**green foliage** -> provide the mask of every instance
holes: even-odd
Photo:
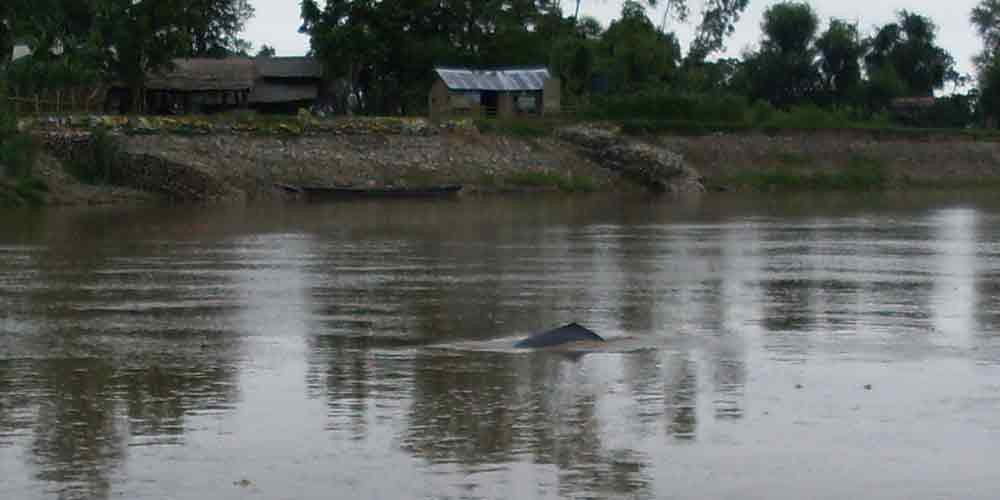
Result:
[[[978,99],[979,115],[993,122],[1000,116],[1000,0],[981,0],[971,13],[970,19],[984,43],[984,49],[974,58],[978,69],[979,94]]]
[[[981,68],[979,76],[980,91],[979,104],[982,114],[995,120],[1000,116],[1000,59],[995,58]]]
[[[22,178],[31,177],[34,165],[37,159],[39,150],[38,146],[29,136],[22,134],[13,134],[0,138],[0,165],[5,165],[7,176],[13,178]]]
[[[649,90],[642,92],[595,97],[590,105],[584,112],[584,116],[595,119],[632,120],[639,119],[671,120],[713,123],[717,122],[732,123],[745,123],[749,104],[745,97],[722,94],[678,94],[665,90]]]
[[[532,119],[481,119],[474,122],[480,133],[515,136],[528,138],[550,136],[554,128],[553,122],[544,120]]]
[[[853,157],[844,167],[830,170],[808,171],[788,165],[780,165],[770,169],[744,172],[728,178],[713,180],[714,188],[725,186],[739,186],[761,191],[780,190],[843,190],[860,191],[881,189],[886,186],[888,179],[884,165],[876,160],[863,157]]]
[[[28,43],[33,54],[10,64],[8,78],[23,96],[71,87],[92,86],[111,80],[123,82],[135,91],[141,88],[149,72],[168,67],[173,58],[188,56],[216,57],[247,52],[249,44],[238,36],[254,12],[248,0],[4,0],[0,8],[0,53],[9,55],[9,47],[15,37]],[[134,110],[139,108],[135,99]]]
[[[906,93],[910,95],[931,95],[935,89],[941,89],[946,81],[956,80],[958,76],[954,69],[955,62],[951,55],[944,49],[936,45],[937,26],[929,18],[904,10],[899,12],[897,21],[883,25],[869,42],[871,50],[865,58],[865,63],[869,74],[877,74],[891,68],[904,84]]]
[[[856,108],[839,108],[825,109],[813,104],[808,104],[784,110],[775,110],[770,116],[754,123],[762,128],[806,130],[813,129],[843,129],[867,127],[884,127],[890,125],[885,115],[879,115],[872,117],[865,117],[863,111]]]
[[[751,99],[763,99],[776,106],[784,107],[796,104],[815,97],[820,87],[820,75],[816,63],[817,51],[813,43],[819,26],[818,18],[809,4],[796,2],[782,2],[772,6],[765,11],[762,25],[763,37],[760,51],[747,56],[743,67],[748,86],[748,92]]]
[[[679,64],[681,53],[679,43],[674,35],[665,33],[657,29],[646,15],[644,8],[635,1],[626,1],[623,6],[620,18],[612,22],[602,37],[598,46],[598,59],[597,64],[600,72],[609,77],[610,91],[617,93],[631,91],[645,86],[668,83],[674,75]]]
[[[703,62],[708,56],[725,48],[724,41],[735,32],[735,25],[739,20],[740,16],[749,4],[749,0],[707,0],[703,6],[703,16],[688,54],[688,60],[695,64]]]
[[[823,91],[832,97],[834,102],[844,102],[850,100],[861,86],[862,76],[860,60],[867,50],[866,44],[861,38],[857,25],[838,19],[832,19],[827,30],[817,39],[815,44],[820,56]]]
[[[0,179],[0,206],[14,206],[40,204],[44,199],[43,193],[48,190],[45,183],[33,177],[35,164],[39,155],[40,147],[30,136],[17,132],[16,118],[6,106],[5,94],[2,82],[0,82],[0,171],[3,175]]]
[[[103,129],[99,128],[92,131],[91,146],[86,154],[79,154],[72,159],[67,166],[70,173],[83,183],[97,185],[106,185],[114,182],[113,171],[119,155],[119,148],[113,137]]]
[[[276,50],[271,46],[265,44],[261,46],[256,55],[256,57],[274,57],[276,54]]]

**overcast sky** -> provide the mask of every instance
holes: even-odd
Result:
[[[859,22],[868,34],[874,26],[890,21],[897,10],[906,8],[931,18],[939,27],[939,43],[954,56],[961,72],[970,73],[974,70],[970,59],[982,46],[967,18],[978,0],[814,0],[812,4],[823,21],[833,16]],[[274,46],[280,56],[303,55],[309,48],[308,38],[296,32],[300,25],[299,0],[250,0],[257,12],[247,28],[246,36],[257,48],[264,43]],[[759,27],[763,11],[777,0],[750,0],[750,7],[744,14],[734,36],[728,42],[727,55],[737,56],[745,47],[755,45],[759,37]],[[596,17],[605,25],[620,12],[622,0],[583,0],[580,14]],[[686,25],[668,26],[668,30],[676,31],[684,47],[690,39],[692,28]],[[574,9],[574,0],[562,0],[565,13]],[[696,13],[703,0],[689,0],[692,11]],[[660,15],[651,11],[650,17],[659,24]]]

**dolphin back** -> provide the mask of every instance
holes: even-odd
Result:
[[[552,347],[575,342],[588,341],[605,342],[603,338],[594,332],[576,323],[572,323],[561,327],[533,335],[516,343],[513,347],[520,348],[537,348]]]

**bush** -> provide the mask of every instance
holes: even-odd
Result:
[[[118,146],[111,135],[104,128],[97,128],[92,133],[92,144],[87,154],[82,154],[75,157],[69,162],[68,169],[77,179],[84,183],[101,185],[102,184],[110,184],[113,180],[112,174],[115,161],[119,153]]]
[[[583,110],[583,116],[594,119],[621,120],[647,119],[702,122],[746,123],[750,106],[746,97],[723,94],[677,94],[664,90],[652,90],[630,94],[594,97],[587,109]]]
[[[27,135],[11,133],[0,135],[0,165],[4,166],[4,172],[6,177],[18,179],[32,177],[33,169],[39,153],[39,149],[36,143]]]

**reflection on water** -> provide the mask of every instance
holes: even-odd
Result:
[[[999,486],[984,456],[998,444],[1000,337],[1000,206],[987,202],[916,199],[708,199],[690,202],[555,198],[550,200],[471,200],[441,203],[366,203],[218,209],[193,208],[15,212],[0,219],[0,498],[328,498],[332,490],[362,498],[723,498],[840,498],[859,493],[881,498],[987,498]],[[477,349],[569,321],[579,321],[609,337],[635,335],[645,348],[594,352],[579,358],[505,348]]]

